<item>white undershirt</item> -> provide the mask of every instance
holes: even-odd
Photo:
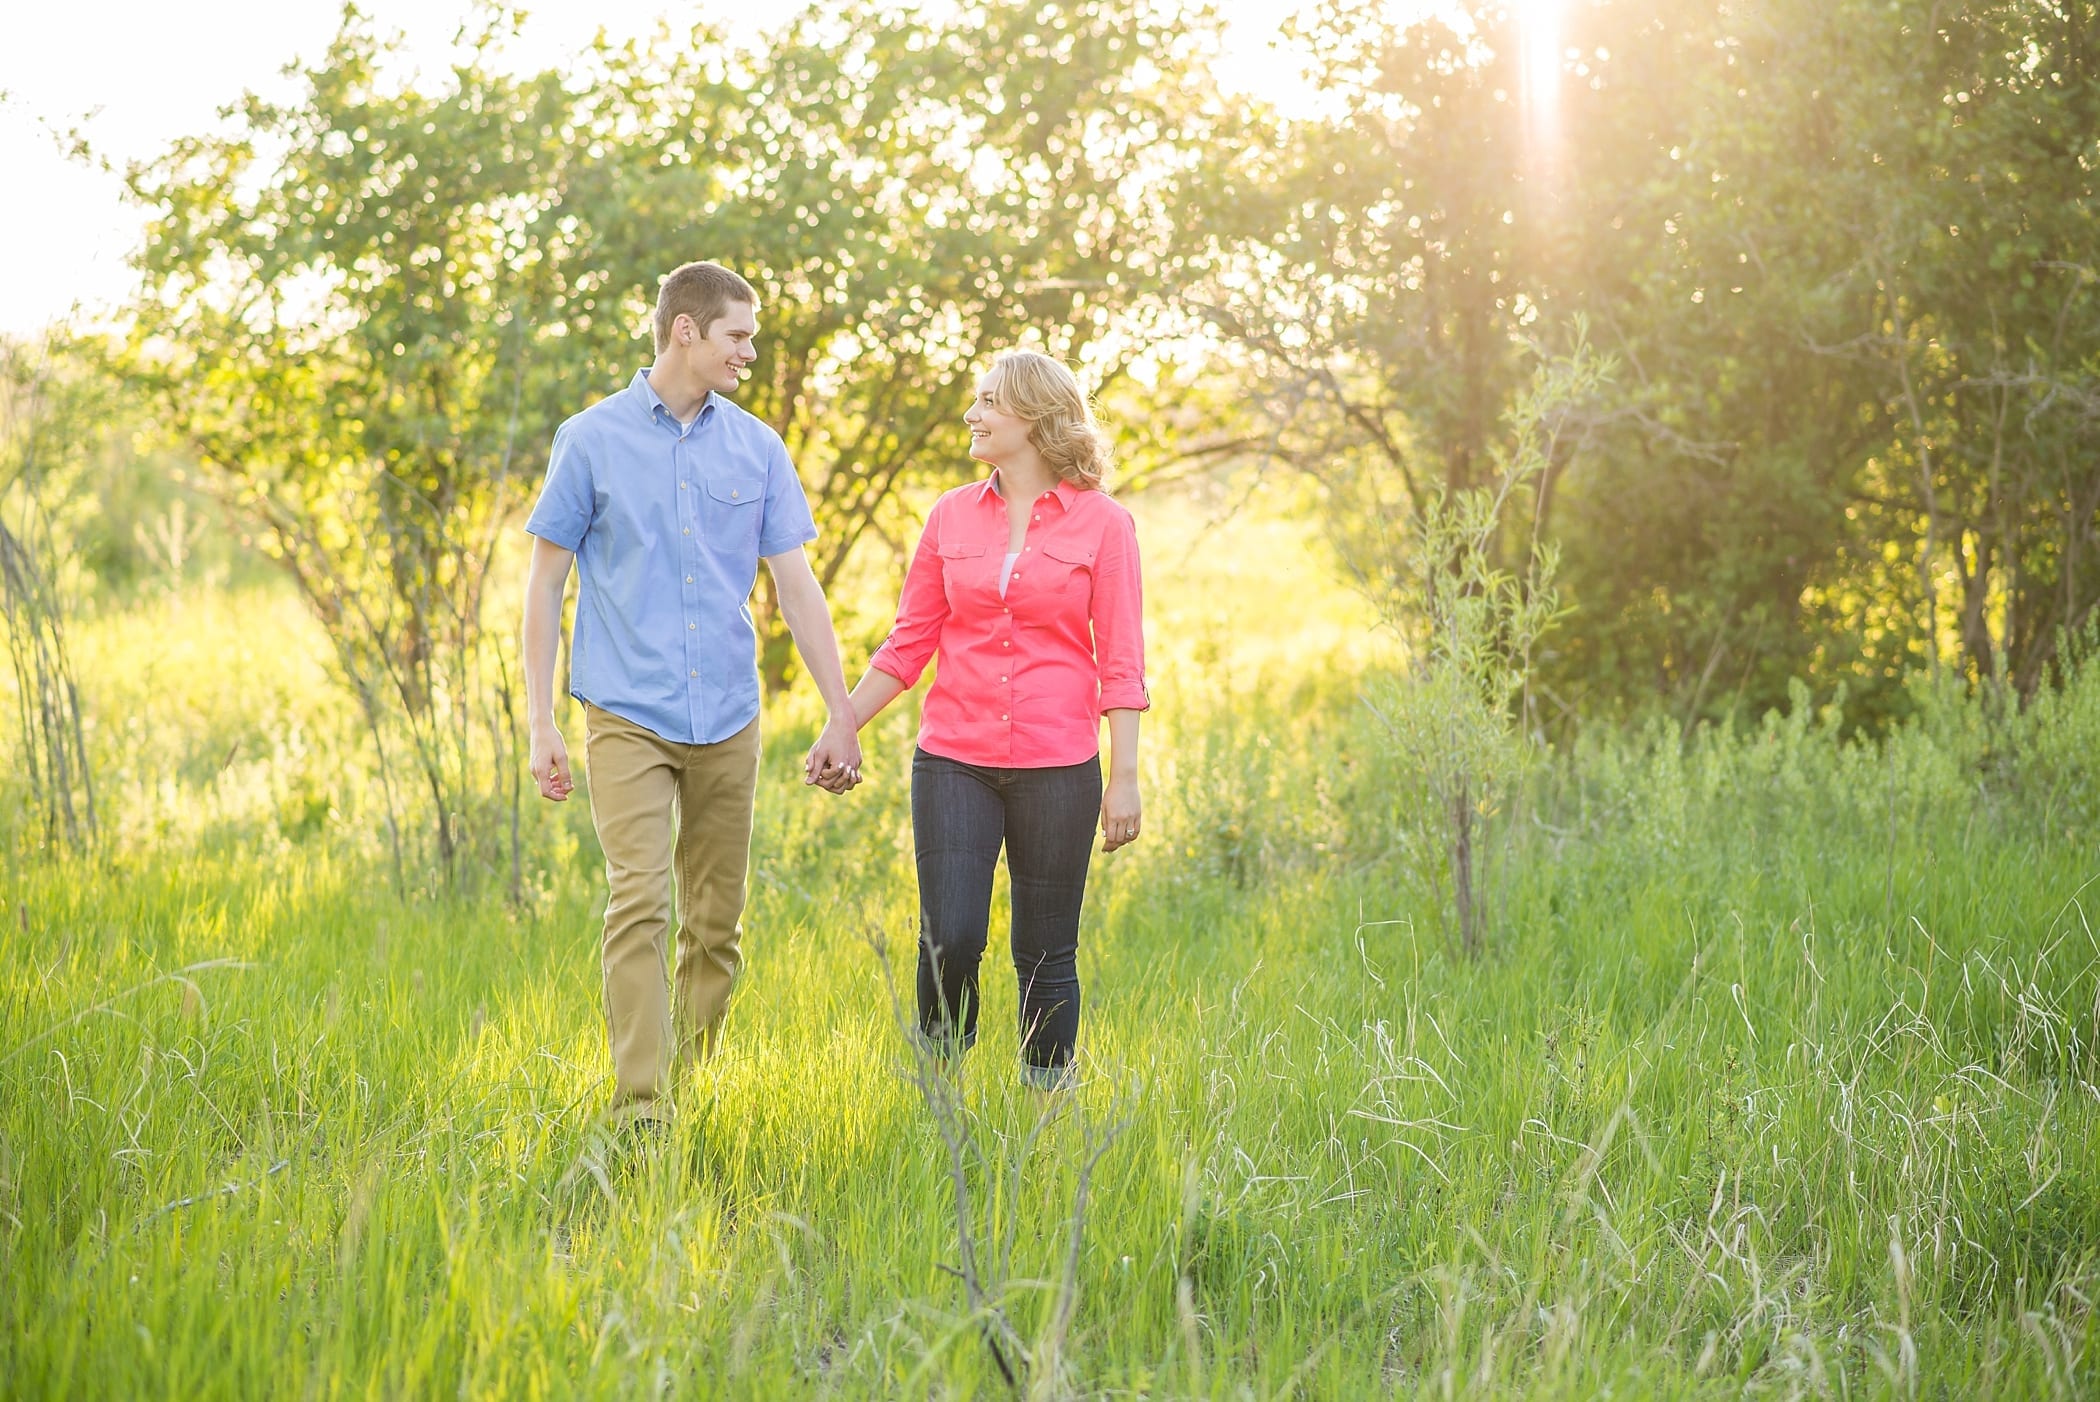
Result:
[[[999,593],[1002,600],[1006,597],[1009,582],[1012,576],[1014,566],[1018,559],[1021,552],[1011,551],[1006,554],[999,581]]]

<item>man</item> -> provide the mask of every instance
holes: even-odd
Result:
[[[533,774],[545,799],[564,801],[573,789],[571,761],[553,717],[553,676],[567,576],[573,562],[580,576],[571,666],[572,694],[584,704],[591,806],[610,885],[603,932],[604,999],[615,1078],[612,1120],[663,1124],[674,1065],[702,1063],[717,1047],[728,998],[741,965],[740,938],[760,747],[759,688],[749,596],[761,557],[771,571],[783,617],[831,718],[806,760],[804,780],[840,793],[858,783],[861,754],[826,601],[802,549],[816,534],[808,503],[780,436],[727,398],[756,357],[757,295],[741,276],[711,261],[681,265],[663,280],[654,317],[655,362],[620,391],[567,420],[556,433],[544,488],[526,527],[535,539],[526,592],[523,632]],[[665,976],[673,871],[680,906],[675,986]]]

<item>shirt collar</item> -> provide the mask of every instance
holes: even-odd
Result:
[[[644,415],[652,422],[662,420],[677,425],[677,420],[648,379],[650,367],[645,366],[637,370],[629,386],[640,394]],[[695,425],[715,410],[717,397],[711,390],[703,400],[701,408],[694,421]]]
[[[1056,481],[1053,491],[1063,509],[1070,511],[1082,490],[1060,477]],[[980,502],[987,499],[1004,499],[999,487],[1000,471],[995,467],[979,487],[977,497]]]

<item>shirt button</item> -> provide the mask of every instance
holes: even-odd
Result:
[[[689,676],[693,677],[697,677],[697,670],[693,670],[689,672]]]
[[[685,528],[682,533],[683,534],[689,536],[691,533],[690,528]]]
[[[738,498],[740,494],[737,489],[732,489],[732,498],[734,499]]]
[[[685,576],[685,582],[689,583],[693,582],[693,576]]]
[[[1000,717],[1003,722],[1009,719],[1008,714],[1002,713],[1001,717]]]
[[[1032,519],[1037,522],[1040,522],[1041,518],[1039,514],[1036,514]]]
[[[692,631],[696,629],[696,624],[689,622],[689,631]]]
[[[679,482],[679,487],[681,490],[685,490],[687,486],[687,483],[683,481]]]

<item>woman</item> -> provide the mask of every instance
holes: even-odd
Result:
[[[994,868],[1003,844],[1010,874],[1012,950],[1019,990],[1025,1082],[1047,1091],[1065,1084],[1080,1020],[1076,941],[1097,813],[1105,852],[1128,845],[1142,830],[1137,776],[1139,714],[1150,706],[1144,683],[1139,559],[1131,516],[1102,489],[1108,450],[1075,377],[1062,363],[1034,352],[1008,352],[982,377],[966,419],[972,458],[993,468],[987,479],[947,492],[933,506],[906,577],[895,626],[851,696],[861,726],[912,685],[938,653],[937,676],[924,705],[911,791],[921,909],[917,1004],[921,1031],[939,1055],[952,1059],[975,1043],[979,1010],[979,966],[987,941]],[[1109,722],[1110,762],[1104,789],[1099,752],[1100,718]]]

